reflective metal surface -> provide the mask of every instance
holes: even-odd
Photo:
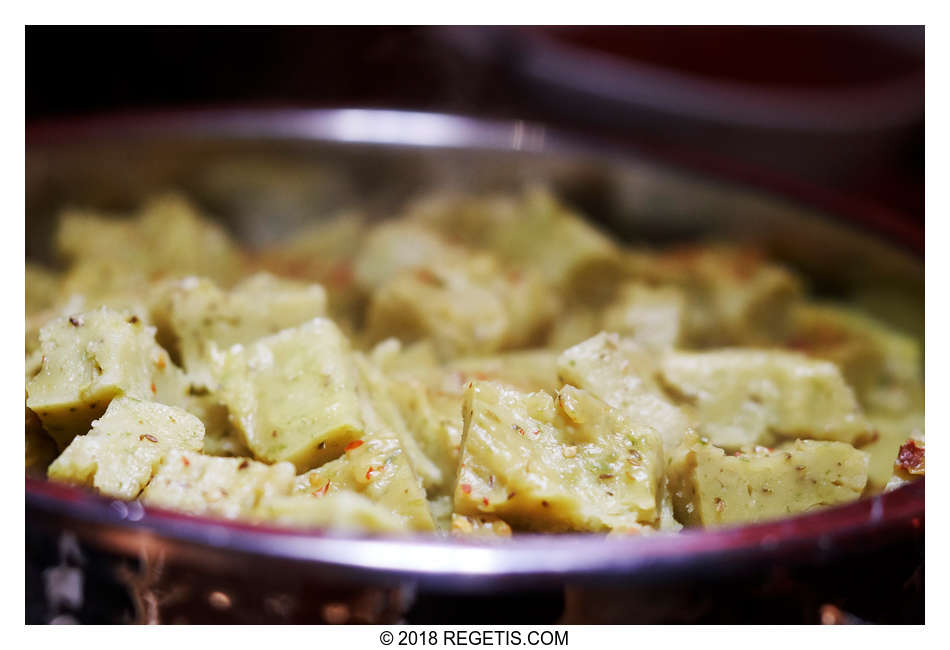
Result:
[[[67,204],[118,210],[134,206],[148,193],[171,187],[183,189],[250,245],[271,241],[340,207],[356,205],[383,216],[410,197],[431,188],[464,187],[476,190],[511,188],[541,179],[616,234],[631,241],[664,242],[712,237],[754,241],[805,273],[816,293],[863,300],[883,318],[923,333],[923,263],[913,236],[885,239],[874,232],[899,232],[901,224],[858,214],[831,214],[796,200],[659,165],[608,143],[584,141],[532,124],[490,122],[458,116],[354,109],[319,111],[212,112],[125,116],[28,127],[27,141],[27,256],[48,260],[56,210]],[[181,564],[243,575],[289,571],[322,579],[372,585],[418,584],[458,593],[577,584],[618,585],[648,584],[683,577],[728,575],[762,566],[825,565],[842,556],[866,553],[900,542],[923,539],[924,481],[842,507],[771,523],[727,529],[605,540],[601,535],[521,536],[505,543],[481,544],[432,538],[378,539],[260,527],[190,516],[112,501],[79,489],[26,478],[27,527],[73,531],[88,543],[122,554],[156,553]]]

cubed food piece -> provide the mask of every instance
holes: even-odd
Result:
[[[142,244],[136,221],[116,214],[110,214],[83,209],[66,209],[59,216],[55,237],[55,244],[58,254],[68,262],[73,264],[104,259],[112,259],[136,268],[142,265]]]
[[[337,531],[379,533],[406,533],[412,531],[407,520],[394,514],[382,505],[375,503],[365,496],[349,491],[341,491],[315,498],[309,495],[297,495],[272,497],[262,501],[257,510],[257,515],[267,521],[303,528],[319,528]]]
[[[923,406],[923,386],[922,355],[919,343],[913,338],[890,328],[878,321],[855,310],[829,305],[802,304],[793,311],[793,329],[788,342],[788,346],[814,357],[832,361],[838,366],[866,409],[892,415],[898,415]]]
[[[621,337],[614,333],[602,333],[564,351],[558,360],[559,381],[584,389],[613,407],[620,410],[638,427],[648,427],[660,433],[666,448],[674,447],[690,429],[693,423],[688,415],[680,408],[674,405],[658,386],[656,381],[657,359],[651,350],[630,339]]]
[[[227,458],[207,456],[191,451],[176,449],[166,454],[154,477],[142,493],[142,500],[148,505],[196,514],[233,518],[251,519],[256,516],[259,504],[273,497],[288,496],[293,488],[294,468],[290,463],[282,462],[270,465],[245,458]]]
[[[793,515],[858,499],[866,486],[868,463],[867,455],[848,444],[839,442],[800,440],[786,448],[773,451],[762,448],[731,456],[719,448],[695,438],[686,441],[670,456],[668,469],[676,519],[689,526],[716,526],[761,521]]]
[[[101,415],[114,397],[122,395],[148,399],[152,397],[154,358],[159,349],[154,340],[154,329],[146,326],[138,317],[102,308],[92,311],[56,319],[43,327],[40,333],[40,347],[43,357],[42,368],[27,384],[27,406],[38,415],[44,427],[63,450],[76,435],[87,432],[92,421]]]
[[[352,491],[363,495],[401,519],[413,530],[432,531],[435,527],[424,486],[427,480],[436,490],[440,489],[442,474],[408,432],[397,407],[390,397],[386,380],[367,359],[358,354],[354,359],[360,379],[360,404],[364,430],[362,437],[347,444],[343,456],[302,475],[297,478],[295,492],[321,497],[341,491]]]
[[[84,304],[92,306],[109,306],[113,308],[121,308],[131,303],[135,303],[139,306],[146,304],[144,299],[149,293],[149,272],[121,258],[105,257],[81,261],[70,266],[64,275],[61,288],[61,295],[70,298],[80,297]]]
[[[640,266],[644,279],[680,287],[687,297],[685,332],[690,346],[705,347],[728,345],[770,345],[779,343],[787,337],[790,311],[800,298],[802,291],[799,280],[786,269],[768,262],[762,252],[755,249],[720,245],[698,245],[679,248],[654,256],[650,262]]]
[[[486,354],[507,348],[524,346],[540,339],[551,321],[557,308],[557,300],[549,288],[535,275],[526,272],[515,275],[505,274],[492,257],[487,255],[475,255],[437,265],[416,268],[396,274],[376,290],[371,296],[367,318],[368,337],[375,342],[392,336],[408,343],[425,338],[432,338],[441,357],[452,358],[463,355]]]
[[[672,287],[654,287],[641,283],[630,283],[622,286],[616,299],[603,312],[603,330],[610,332],[614,332],[652,348],[663,348],[678,347],[683,343],[686,314],[686,300],[682,290]]]
[[[360,395],[365,434],[363,439],[368,439],[379,433],[389,436],[395,436],[401,449],[406,453],[411,468],[420,479],[426,490],[440,491],[451,474],[444,475],[441,469],[427,454],[424,448],[410,432],[399,406],[393,397],[395,382],[384,375],[381,370],[364,355],[358,352],[354,358],[360,381]]]
[[[343,456],[297,477],[294,492],[318,499],[343,492],[354,492],[364,496],[404,522],[411,530],[432,531],[435,526],[421,481],[414,471],[396,436],[387,432],[368,432],[365,439],[355,440],[349,443]]]
[[[301,472],[340,455],[347,444],[359,437],[363,429],[360,400],[357,391],[358,380],[348,341],[331,320],[318,318],[295,328],[288,329],[245,346],[236,345],[225,354],[221,364],[219,400],[228,407],[231,419],[256,457],[269,462],[291,461]]]
[[[568,208],[546,189],[532,186],[520,195],[502,195],[474,197],[437,197],[411,207],[409,217],[413,221],[438,230],[445,235],[492,252],[506,264],[536,272],[559,290],[568,302],[596,303],[612,293],[616,282],[623,278],[620,250],[612,240],[593,226],[590,222]]]
[[[543,392],[525,394],[492,382],[472,382],[463,407],[464,427],[458,477],[454,495],[455,512],[464,515],[497,515],[516,528],[540,531],[606,531],[639,523],[654,524],[658,517],[657,494],[663,474],[662,443],[654,430],[632,426],[624,415],[586,392],[566,385],[555,399]]]
[[[243,271],[243,261],[240,251],[221,227],[200,215],[194,206],[178,195],[168,194],[148,201],[133,218],[121,218],[84,211],[68,211],[62,215],[56,237],[59,252],[73,263],[110,259],[148,274],[151,279],[166,276],[203,275],[229,286]]]
[[[461,395],[442,392],[414,379],[405,379],[391,382],[390,393],[402,416],[408,431],[425,455],[440,470],[442,481],[427,488],[429,494],[442,494],[451,490],[456,471],[462,430]]]
[[[451,535],[458,537],[489,539],[503,539],[512,537],[511,527],[501,519],[493,515],[478,515],[470,516],[453,514],[451,521]]]
[[[198,418],[181,409],[127,397],[113,399],[103,416],[94,422],[88,434],[76,437],[55,461],[50,465],[48,474],[51,479],[93,487],[105,495],[128,500],[136,498],[150,480],[164,457],[173,450],[186,450],[197,451],[201,449],[204,435],[204,427]]]
[[[211,374],[212,358],[217,350],[225,350],[235,344],[245,344],[324,315],[326,308],[326,295],[321,285],[309,285],[279,278],[260,272],[244,280],[228,291],[223,290],[210,280],[191,277],[170,284],[163,296],[152,309],[152,317],[158,329],[158,339],[194,378],[206,384],[212,384]]]
[[[406,270],[449,264],[470,254],[465,249],[449,243],[436,232],[405,221],[388,221],[375,226],[367,235],[357,256],[354,266],[355,281],[362,290],[370,292],[384,285],[394,276]]]
[[[839,441],[857,444],[870,439],[872,431],[853,393],[834,364],[810,359],[802,355],[785,352],[735,349],[697,353],[669,353],[661,361],[660,376],[669,393],[682,404],[695,411],[700,432],[717,445],[732,451],[745,446],[772,445],[781,438],[804,438]]]

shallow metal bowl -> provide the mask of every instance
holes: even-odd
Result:
[[[112,210],[134,207],[148,194],[171,187],[185,191],[249,245],[271,241],[338,208],[356,206],[383,216],[417,193],[449,186],[480,190],[516,188],[526,182],[543,181],[623,240],[655,243],[708,238],[753,241],[804,273],[816,294],[861,298],[882,317],[922,335],[923,289],[922,231],[886,215],[838,208],[831,213],[819,202],[680,169],[614,143],[588,141],[525,122],[493,122],[452,115],[376,110],[347,109],[306,111],[216,111],[124,116],[30,125],[27,134],[26,256],[50,261],[55,212],[67,204]],[[923,548],[924,481],[844,506],[761,525],[638,538],[611,539],[584,535],[525,535],[504,543],[482,544],[425,537],[393,539],[332,535],[214,520],[113,501],[76,488],[26,478],[27,527],[29,531],[70,531],[91,547],[121,556],[160,557],[164,563],[249,583],[265,575],[361,588],[464,594],[568,588],[566,620],[643,620],[608,606],[592,617],[589,606],[605,593],[636,593],[639,604],[658,585],[690,585],[780,568],[829,567],[847,557],[861,557],[910,543]],[[381,614],[370,620],[396,619],[411,607],[410,599]]]

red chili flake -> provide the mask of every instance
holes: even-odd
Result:
[[[442,286],[442,282],[434,272],[426,268],[421,268],[416,271],[416,276],[419,281],[425,284],[438,287]]]
[[[521,435],[524,436],[526,435],[525,430],[520,426],[516,424],[513,424],[512,427],[515,430]]]
[[[188,458],[183,456],[182,459],[184,466],[188,467],[189,465],[190,467],[190,461],[187,459]]]
[[[614,478],[614,475],[610,474],[601,474],[598,479],[605,480],[606,480]]]
[[[488,506],[489,504],[489,500],[486,498],[484,498],[482,499],[483,505]]]
[[[540,436],[541,432],[541,430],[539,429],[537,429],[532,433],[536,436]]]
[[[140,439],[144,437],[146,439],[154,443],[158,442],[158,438],[151,434],[144,434],[144,436],[141,436]]]
[[[911,474],[916,475],[923,475],[925,472],[925,446],[912,439],[910,439],[900,447],[897,459],[896,465]]]
[[[156,362],[157,367],[161,370],[163,370],[166,366],[166,362],[164,356],[160,356]]]
[[[460,487],[462,491],[466,494],[471,494],[472,490],[472,486],[469,484],[461,484]]]
[[[378,466],[370,466],[367,471],[365,476],[367,480],[371,480],[371,473],[379,471],[384,468],[384,465],[380,465]]]
[[[364,444],[362,440],[356,440],[349,443],[345,446],[345,451],[350,451],[356,449]]]
[[[350,285],[354,279],[352,265],[347,261],[343,261],[333,266],[329,271],[327,275],[327,282],[332,286],[338,288],[342,288]]]
[[[154,395],[157,391],[156,385],[153,381],[151,384],[151,390]]]
[[[249,465],[249,461],[246,459],[239,464],[238,469],[241,470],[247,468]]]
[[[469,389],[473,388],[473,382],[469,382],[468,387]]]
[[[323,487],[317,490],[312,492],[312,496],[325,496],[328,491],[330,486],[330,482],[328,480]]]

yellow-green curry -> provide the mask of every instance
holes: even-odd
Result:
[[[454,534],[501,537],[522,531],[639,534],[767,520],[838,504],[902,484],[923,475],[923,390],[920,343],[854,308],[808,300],[799,277],[751,248],[723,244],[689,245],[661,251],[621,246],[541,188],[514,195],[428,197],[410,204],[395,218],[371,221],[351,212],[323,220],[281,244],[249,251],[180,196],[157,197],[130,216],[65,210],[56,233],[59,270],[26,263],[26,468],[55,480],[86,486],[106,496],[199,514],[297,526],[381,532],[450,531]]]

